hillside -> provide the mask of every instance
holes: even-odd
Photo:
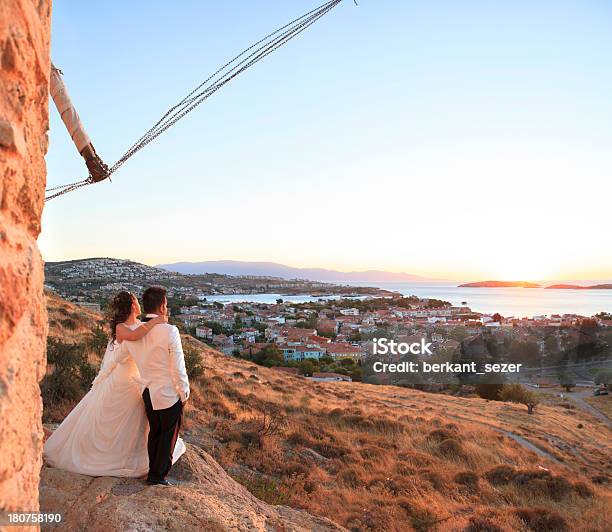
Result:
[[[215,519],[211,509],[226,507],[220,503],[226,489],[241,490],[218,469],[219,480],[206,485],[206,478],[217,462],[225,472],[267,505],[261,505],[241,491],[240,500],[249,516],[266,511],[277,512],[271,521],[249,521],[252,530],[276,529],[268,523],[287,515],[278,505],[307,511],[299,519],[308,519],[308,514],[324,517],[350,530],[454,530],[481,531],[606,530],[612,501],[609,488],[612,477],[610,429],[602,421],[564,401],[547,401],[530,417],[523,406],[479,399],[429,394],[409,389],[353,383],[317,383],[221,354],[186,336],[186,350],[198,350],[203,356],[204,375],[192,381],[192,398],[186,410],[184,437],[191,450],[171,473],[182,485],[165,492],[137,491],[139,482],[97,479],[87,488],[85,477],[76,480],[56,470],[43,468],[42,508],[52,500],[55,508],[70,508],[76,530],[85,510],[75,509],[72,484],[79,485],[94,523],[104,523],[104,516],[127,519],[122,525],[146,522],[137,504],[153,496],[147,507],[164,529],[190,529],[190,519]],[[92,316],[52,296],[50,315],[55,315],[60,307],[71,313],[83,335]],[[248,529],[246,524],[234,524],[219,517],[212,530]],[[185,483],[185,469],[191,467],[203,472],[198,478]],[[198,510],[201,496],[208,500],[203,511]],[[73,316],[83,312],[83,322]]]
[[[196,274],[217,273],[235,276],[250,275],[269,277],[277,277],[285,279],[306,279],[314,281],[333,282],[414,282],[437,281],[442,280],[401,272],[392,272],[376,270],[356,271],[341,271],[323,268],[307,268],[293,267],[273,262],[258,262],[226,260],[219,261],[181,262],[157,265],[157,267],[173,272],[185,274]]]

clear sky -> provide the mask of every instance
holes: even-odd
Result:
[[[124,165],[113,179],[54,200],[45,207],[40,245],[46,261],[109,255],[149,263],[227,259],[276,261],[294,266],[316,266],[343,269],[381,269],[454,279],[612,279],[611,193],[612,186],[612,3],[605,0],[422,1],[376,0],[345,1],[313,27],[219,91],[195,111]],[[84,2],[56,0],[53,7],[52,55],[99,153],[111,164],[168,108],[236,53],[275,28],[316,6],[318,0],[272,0]],[[84,166],[52,106],[48,174],[49,186],[85,178]]]

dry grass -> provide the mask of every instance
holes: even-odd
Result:
[[[590,482],[590,476],[611,475],[609,437],[603,425],[586,414],[557,407],[541,407],[530,417],[522,406],[355,383],[314,383],[265,368],[257,368],[247,363],[204,348],[206,375],[193,387],[198,389],[186,415],[190,428],[187,438],[205,448],[238,480],[260,498],[301,508],[328,517],[352,530],[470,530],[474,531],[545,530],[565,526],[567,530],[605,530],[609,517],[610,494],[607,486]],[[270,436],[254,438],[253,419],[273,410],[283,417],[282,429]],[[508,430],[521,435],[564,462],[561,466],[530,452],[493,428]],[[506,479],[501,483],[492,471],[505,465]],[[215,414],[223,403],[223,415]]]
[[[256,496],[273,504],[285,504],[327,517],[351,530],[391,531],[428,530],[482,532],[566,530],[607,530],[612,504],[608,480],[612,477],[610,430],[581,410],[569,410],[557,405],[541,405],[531,417],[521,405],[423,393],[414,390],[354,383],[316,383],[217,353],[190,337],[183,341],[203,351],[205,374],[192,384],[192,397],[186,409],[184,439],[205,449],[235,478]],[[561,465],[525,449],[499,430],[512,431],[556,457]]]
[[[101,324],[103,320],[101,315],[68,302],[52,292],[48,290],[44,292],[47,299],[47,306],[49,325],[49,336],[61,339],[65,342],[82,342],[88,339],[97,325]]]
[[[584,398],[585,401],[600,411],[605,415],[612,421],[612,395],[605,395],[603,396],[596,396]]]

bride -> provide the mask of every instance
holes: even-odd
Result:
[[[149,467],[147,448],[148,425],[142,394],[142,386],[138,369],[122,344],[124,340],[133,341],[142,338],[156,325],[167,321],[166,317],[160,316],[146,323],[140,322],[137,318],[141,311],[137,297],[126,291],[121,291],[114,297],[109,307],[108,318],[111,329],[111,335],[100,370],[89,391],[47,440],[44,446],[44,457],[51,466],[86,475],[99,476],[141,477],[147,474]],[[174,448],[173,463],[185,452],[185,444],[179,437]]]

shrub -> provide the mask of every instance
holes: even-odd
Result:
[[[48,338],[47,343],[47,363],[54,366],[53,372],[45,376],[41,383],[41,392],[43,399],[43,404],[47,407],[52,407],[59,401],[68,401],[77,402],[89,390],[97,370],[87,360],[87,350],[84,344],[69,344],[53,338]]]
[[[503,387],[503,383],[479,383],[475,385],[475,390],[479,397],[490,400],[500,400],[499,393]]]
[[[456,435],[452,432],[446,429],[435,429],[430,431],[426,438],[437,442],[441,442],[445,440],[452,439],[456,438]]]
[[[593,489],[584,482],[580,481],[574,484],[573,489],[580,497],[585,498],[592,498],[594,495]]]
[[[464,487],[469,491],[475,494],[478,490],[479,484],[479,479],[478,475],[471,471],[462,471],[464,472],[457,473],[454,478],[454,482]]]
[[[78,325],[77,321],[73,318],[69,317],[61,320],[61,325],[67,329],[72,331],[76,330],[76,329]]]
[[[569,530],[567,523],[561,515],[543,508],[520,508],[515,511],[515,515],[531,530],[535,532],[564,532]]]
[[[484,476],[490,483],[494,485],[507,484],[514,478],[515,470],[513,467],[506,465],[499,465],[486,472]]]
[[[363,485],[364,482],[360,475],[353,469],[344,469],[339,472],[338,477],[341,483],[345,486],[352,488],[356,488]]]
[[[441,442],[438,446],[438,452],[443,456],[449,458],[465,458],[465,453],[461,443],[454,439],[446,439]]]
[[[519,384],[505,384],[502,388],[499,394],[500,399],[504,401],[508,401],[527,405],[529,413],[532,413],[533,409],[538,404],[538,396],[533,392],[528,390]]]
[[[198,378],[204,374],[204,368],[202,362],[201,352],[193,346],[187,345],[184,349],[185,364],[188,376],[192,379]]]
[[[250,493],[259,499],[273,505],[285,505],[289,502],[290,498],[284,486],[280,485],[274,480],[252,474],[236,475],[234,479],[247,488]]]
[[[433,512],[426,508],[415,504],[413,502],[406,499],[398,500],[399,505],[407,514],[414,529],[418,532],[430,531],[437,521],[437,517]]]
[[[462,532],[502,532],[502,529],[496,525],[490,520],[485,517],[475,516],[470,518],[469,525]]]

